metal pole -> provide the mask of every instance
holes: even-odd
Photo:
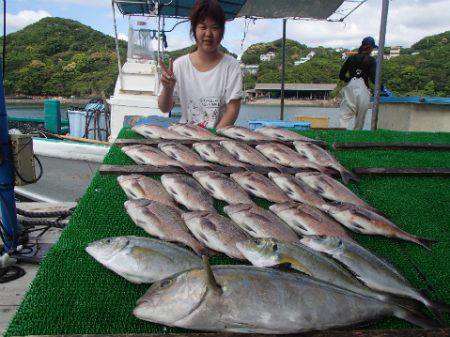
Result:
[[[19,230],[17,220],[14,190],[14,179],[11,147],[10,142],[4,93],[3,79],[2,72],[0,72],[0,141],[1,145],[0,150],[1,159],[0,164],[0,206],[4,231],[4,251],[9,252],[16,249],[17,244],[17,239]]]
[[[280,116],[280,120],[284,120],[284,97],[285,77],[285,71],[286,45],[285,47],[286,39],[286,25],[287,19],[283,19],[283,28],[282,49],[282,64],[281,85],[281,105]]]
[[[115,40],[116,50],[118,65],[119,79],[120,83],[119,88],[122,89],[122,85],[123,81],[122,81],[121,62],[119,46],[118,38],[117,27],[115,12],[115,8],[114,3],[115,5],[115,0],[114,0],[111,1],[113,14],[113,21],[115,36]]]
[[[371,129],[376,131],[377,127],[378,117],[380,97],[380,90],[382,74],[383,59],[384,53],[385,40],[387,20],[389,4],[389,0],[383,0],[382,5],[381,20],[380,27],[379,42],[379,46],[377,58],[376,73],[375,85],[374,94],[374,101],[372,111]]]

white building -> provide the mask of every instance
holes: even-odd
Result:
[[[259,65],[255,64],[248,64],[250,65],[245,64],[241,64],[241,68],[243,75],[249,75],[247,74],[255,75],[257,74],[259,69]]]
[[[263,61],[270,61],[274,59],[275,59],[276,55],[274,52],[271,51],[265,54],[261,54],[260,56],[260,60]]]
[[[307,62],[315,56],[315,52],[313,51],[312,51],[305,57],[300,58],[300,60],[296,61],[294,61],[294,66],[297,66]]]
[[[390,50],[389,58],[392,58],[400,56],[401,52],[401,47],[399,46],[394,46],[396,47],[391,47]]]

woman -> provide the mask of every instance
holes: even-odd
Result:
[[[197,0],[193,7],[190,19],[191,23],[191,34],[196,43],[196,50],[192,53],[185,55],[170,63],[168,69],[160,60],[163,70],[161,78],[162,88],[158,101],[159,108],[164,112],[168,112],[173,108],[175,96],[180,100],[182,115],[180,123],[192,123],[209,128],[221,128],[233,124],[238,117],[242,95],[242,77],[239,62],[235,59],[218,51],[224,34],[225,24],[225,17],[224,12],[217,0]]]
[[[376,60],[370,55],[374,48],[378,48],[375,43],[375,40],[371,37],[366,37],[363,40],[357,54],[350,56],[343,65],[340,71],[339,78],[348,84],[341,90],[342,100],[340,107],[341,111],[340,125],[344,128],[349,128],[350,121],[355,117],[354,129],[359,130],[363,128],[367,110],[370,105],[370,100],[369,81],[375,83],[376,64]]]

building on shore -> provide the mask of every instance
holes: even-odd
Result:
[[[285,98],[288,99],[315,100],[324,100],[329,99],[332,91],[336,88],[337,84],[323,83],[285,83]],[[248,90],[246,92],[247,98],[251,100],[261,98],[279,98],[281,94],[281,83],[257,83],[254,89]]]

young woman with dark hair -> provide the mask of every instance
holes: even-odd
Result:
[[[197,0],[193,7],[190,19],[191,23],[191,34],[196,43],[196,50],[190,54],[182,56],[173,63],[171,59],[168,69],[161,61],[163,72],[161,77],[162,89],[159,96],[158,103],[160,109],[165,112],[169,112],[174,106],[174,97],[179,98],[181,107],[181,123],[192,123],[209,128],[219,128],[234,124],[238,116],[240,107],[240,101],[242,97],[242,77],[239,63],[236,59],[219,51],[219,47],[224,35],[225,25],[225,13],[217,0]]]

